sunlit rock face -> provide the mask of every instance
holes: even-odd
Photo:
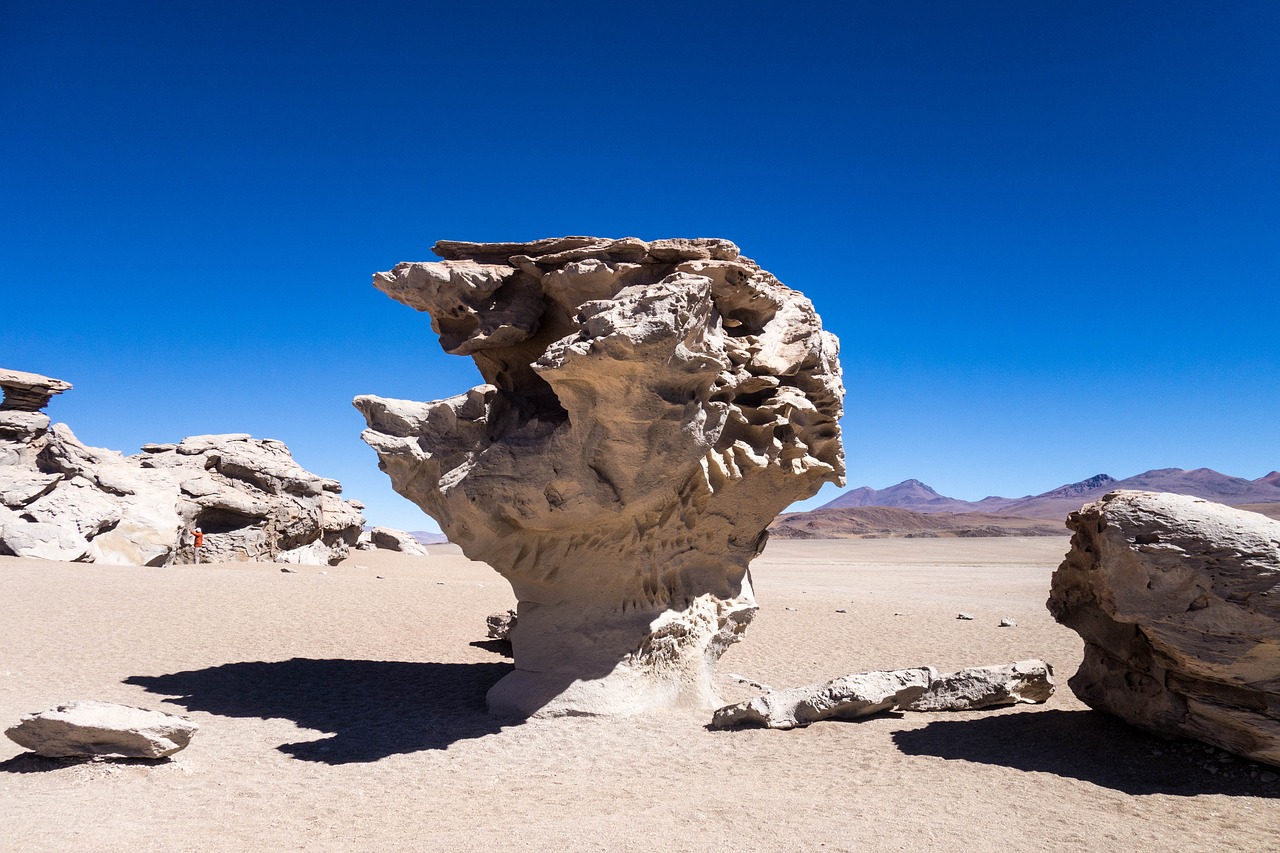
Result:
[[[282,442],[239,434],[191,436],[176,444],[148,444],[135,456],[82,444],[66,424],[53,424],[42,410],[52,395],[71,389],[71,383],[31,373],[0,369],[4,400],[0,408],[0,555],[124,565],[163,566],[194,561],[191,528],[201,527],[205,536],[200,558],[205,561],[257,560],[334,565],[347,556],[363,526],[362,504],[340,498],[341,484],[302,469]]]
[[[446,352],[472,356],[486,383],[449,399],[426,403],[361,396],[355,402],[370,426],[364,433],[397,491],[427,511],[470,558],[490,563],[511,582],[520,606],[512,634],[516,669],[489,692],[491,710],[527,713],[627,713],[672,706],[716,707],[712,669],[726,647],[737,640],[756,611],[747,565],[764,547],[766,525],[789,503],[813,495],[824,482],[843,483],[844,464],[838,424],[843,398],[836,338],[823,330],[811,303],[721,240],[615,240],[573,237],[518,244],[437,243],[438,263],[404,263],[373,278],[376,288],[429,316]]]
[[[1122,490],[1114,492],[1070,515],[1067,525],[1074,531],[1069,554],[1053,576],[1048,608],[1059,622],[1077,631],[1085,641],[1083,663],[1068,684],[1084,703],[1161,735],[1193,737],[1254,760],[1280,765],[1280,522],[1250,512],[1183,495]]]

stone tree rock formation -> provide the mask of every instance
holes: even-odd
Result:
[[[356,542],[364,521],[359,503],[342,499],[340,483],[319,477],[298,465],[282,442],[239,434],[188,437],[178,444],[149,444],[135,457],[82,444],[65,424],[55,424],[38,408],[71,384],[34,374],[0,370],[6,408],[0,410],[0,554],[125,565],[165,565],[192,560],[188,530],[199,525],[205,532],[204,560],[258,559],[319,564],[339,562]],[[13,400],[25,408],[7,408]]]
[[[374,277],[375,287],[410,307],[427,312],[446,352],[473,357],[485,383],[453,398],[427,403],[363,396],[354,400],[370,426],[364,433],[397,491],[431,514],[468,557],[489,563],[511,582],[520,607],[512,637],[516,669],[489,691],[490,710],[529,713],[627,713],[670,706],[716,707],[712,673],[718,657],[744,630],[756,610],[747,565],[764,547],[766,525],[789,503],[814,494],[824,481],[843,483],[843,456],[838,425],[843,396],[835,336],[823,331],[811,303],[721,240],[612,240],[572,237],[511,244],[436,243],[440,263],[403,263]]]
[[[1118,490],[1072,514],[1067,523],[1074,531],[1070,552],[1054,574],[1048,608],[1057,620],[1080,633],[1086,643],[1083,664],[1068,684],[1083,702],[1158,734],[1193,737],[1254,760],[1280,765],[1280,522],[1249,512],[1182,495]]]

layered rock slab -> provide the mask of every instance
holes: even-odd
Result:
[[[199,726],[190,719],[157,711],[92,700],[70,702],[24,717],[5,733],[11,740],[41,756],[53,758],[132,758],[155,759],[166,757],[186,748]]]
[[[1074,532],[1069,554],[1054,574],[1048,608],[1058,621],[1077,631],[1085,641],[1084,661],[1068,684],[1083,702],[1160,735],[1193,737],[1250,759],[1280,765],[1280,521],[1187,496],[1118,490],[1070,515],[1067,524]]]
[[[823,482],[843,482],[844,465],[838,425],[843,396],[835,337],[824,331],[810,302],[721,240],[640,240],[569,237],[519,244],[438,243],[434,251],[446,261],[402,264],[374,278],[376,288],[428,315],[445,351],[472,357],[486,382],[456,397],[429,403],[361,396],[355,402],[370,426],[364,433],[397,491],[428,511],[469,558],[488,562],[510,581],[520,604],[512,640],[517,668],[489,693],[492,710],[528,713],[626,713],[666,706],[716,707],[711,677],[715,662],[755,614],[748,564],[764,545],[766,526],[787,504],[815,493]]]

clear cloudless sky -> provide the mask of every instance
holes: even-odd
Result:
[[[884,487],[913,476],[954,497],[1024,496],[1103,472],[1122,478],[1153,467],[1203,467],[1255,479],[1280,465],[1280,4],[1249,0],[759,3],[128,2],[4,2],[0,11],[0,366],[62,377],[77,386],[48,409],[89,444],[124,450],[198,433],[243,432],[285,440],[304,467],[342,481],[373,523],[432,530],[436,525],[389,488],[349,400],[360,392],[430,401],[478,383],[471,361],[442,353],[426,318],[371,288],[370,274],[406,260],[430,260],[434,240],[509,241],[564,235],[724,237],[810,299],[842,342],[850,484]]]

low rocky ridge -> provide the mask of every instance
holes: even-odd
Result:
[[[192,436],[174,444],[147,444],[135,457],[82,444],[65,424],[51,425],[46,413],[26,409],[0,409],[0,554],[124,565],[163,565],[194,560],[189,531],[200,526],[204,535],[202,561],[255,560],[336,565],[356,542],[363,524],[362,504],[340,498],[341,484],[310,473],[298,465],[283,442],[240,434]],[[8,401],[13,386],[23,391],[71,384],[32,374],[4,371],[0,377]],[[16,395],[26,406],[42,392]]]
[[[977,513],[925,513],[892,507],[867,506],[821,510],[781,515],[769,528],[771,537],[791,539],[951,538],[960,537],[1063,536],[1065,532],[1061,525],[1038,519],[1028,519]]]
[[[1192,737],[1253,760],[1280,765],[1280,565],[1280,523],[1253,513],[1182,495],[1118,490],[1072,514],[1067,523],[1074,531],[1069,554],[1053,576],[1048,608],[1058,621],[1077,631],[1085,641],[1084,661],[1068,684],[1083,702],[1157,734]]]
[[[1206,468],[1191,470],[1168,468],[1155,469],[1121,480],[1101,474],[1039,494],[1020,498],[988,497],[978,501],[967,501],[944,496],[918,480],[911,479],[884,489],[875,489],[865,486],[849,490],[817,509],[824,510],[871,506],[892,507],[923,513],[982,513],[998,516],[1059,520],[1089,501],[1098,499],[1110,491],[1124,489],[1184,494],[1234,506],[1249,504],[1280,504],[1280,472],[1273,472],[1255,480],[1231,476]]]

